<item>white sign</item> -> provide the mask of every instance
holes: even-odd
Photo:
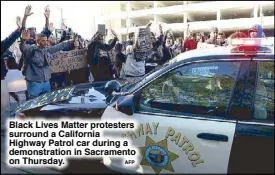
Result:
[[[85,49],[81,50],[76,50],[65,52],[60,52],[53,55],[51,59],[48,60],[49,65],[52,73],[66,72],[69,71],[78,69],[83,68],[87,66],[87,50]]]

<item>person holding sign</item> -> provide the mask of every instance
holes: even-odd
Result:
[[[68,72],[69,76],[69,78],[72,82],[73,86],[74,85],[80,84],[88,82],[88,78],[87,73],[90,71],[87,69],[87,65],[86,67],[83,67],[78,69],[72,70]],[[81,43],[81,36],[79,35],[80,36],[76,36],[73,50],[77,50],[84,49],[82,44]],[[80,75],[82,76],[79,76]]]
[[[164,36],[163,49],[163,63],[173,58],[174,56],[173,52],[172,47],[174,44],[174,40],[175,42],[171,29],[167,31],[166,32]]]
[[[109,51],[114,48],[117,41],[118,41],[117,35],[112,29],[111,31],[114,36],[114,38],[110,44],[104,44],[103,39],[103,34],[98,31],[93,37],[88,47],[88,53],[87,60],[90,67],[91,72],[94,79],[94,81],[107,81],[113,79],[113,74],[110,57],[108,51]]]
[[[29,93],[29,100],[39,96],[43,94],[51,91],[51,87],[49,81],[51,77],[51,73],[47,59],[50,59],[52,54],[65,49],[72,50],[74,45],[75,40],[71,40],[67,42],[63,42],[58,44],[54,46],[47,47],[47,37],[43,34],[36,34],[36,45],[28,45],[24,42],[30,38],[30,33],[28,30],[23,32],[21,40],[20,47],[21,52],[25,55],[26,71],[25,78],[26,76],[28,95]],[[25,18],[33,14],[31,11],[31,6],[28,6],[25,11]]]
[[[134,36],[133,41],[134,45],[128,45],[126,48],[126,56],[127,56],[124,73],[125,71],[125,76],[120,78],[127,78],[125,79],[129,82],[137,81],[135,80],[142,78],[145,74],[145,62],[146,56],[147,58],[146,52],[150,51],[151,43],[147,43],[152,41],[151,40],[150,31],[149,27],[150,27],[152,23],[150,21],[145,28],[140,28],[136,34]],[[150,45],[149,47],[147,46]]]

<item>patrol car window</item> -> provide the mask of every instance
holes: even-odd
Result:
[[[183,66],[172,71],[157,79],[151,83],[141,91],[141,100],[140,106],[146,109],[150,108],[160,110],[180,112],[187,113],[207,115],[223,115],[229,102],[229,101],[236,76],[240,66],[240,62],[211,62],[209,63],[196,63]]]
[[[256,89],[255,99],[254,108],[254,115],[253,115],[255,119],[264,120],[274,120],[274,62],[259,62],[259,71]]]

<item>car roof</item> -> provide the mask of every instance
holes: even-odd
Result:
[[[231,49],[236,48],[233,46],[220,46],[216,47],[210,48],[197,49],[185,52],[180,54],[174,58],[169,61],[169,64],[177,62],[182,62],[180,61],[186,60],[190,58],[196,58],[196,56],[199,61],[200,59],[200,57],[214,56],[227,55],[242,55],[239,53],[231,53]],[[266,47],[270,49],[271,49],[272,52],[270,53],[259,53],[256,55],[274,55],[274,46],[264,46]],[[244,54],[245,56],[245,53]]]

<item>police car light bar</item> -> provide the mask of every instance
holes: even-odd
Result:
[[[273,46],[274,44],[274,43],[272,44],[269,39],[263,38],[235,38],[237,39],[232,39],[231,41],[231,45],[234,46],[241,46],[239,45],[248,46]]]

